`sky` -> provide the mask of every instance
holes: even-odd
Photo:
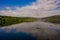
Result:
[[[0,0],[0,8],[1,10],[3,6],[3,8],[7,6],[12,7],[17,6],[22,7],[28,5],[32,4],[30,3],[37,1],[35,0]]]
[[[60,15],[60,0],[0,0],[0,15],[10,16],[23,17],[46,17],[54,15]]]

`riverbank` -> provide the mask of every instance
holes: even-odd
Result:
[[[17,17],[5,16],[0,16],[0,27],[5,26],[7,26],[20,23],[28,22],[32,22],[37,21],[37,18],[25,17]]]
[[[54,15],[56,16],[52,16],[44,18],[39,18],[27,17],[17,17],[5,16],[0,16],[0,27],[12,25],[21,23],[28,22],[33,22],[40,21],[49,22],[55,24],[60,24],[60,15]]]
[[[60,24],[60,15],[55,15],[53,16],[47,17],[40,19],[43,20],[44,22],[48,22],[56,24]]]

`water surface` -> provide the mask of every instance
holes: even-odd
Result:
[[[4,39],[2,38],[6,39],[4,38],[11,39],[12,37],[12,40],[16,40],[14,39],[19,40],[28,40],[26,39],[33,40],[37,40],[35,39],[40,40],[44,40],[42,39],[47,40],[49,39],[54,40],[60,40],[60,24],[55,24],[43,22],[39,21],[41,22],[31,22],[18,24],[9,26],[3,27],[0,28],[0,39]]]

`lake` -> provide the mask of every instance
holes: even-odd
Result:
[[[19,24],[9,26],[1,27],[0,30],[0,40],[60,40],[60,24],[55,24],[44,22],[38,21],[40,22],[27,22]]]

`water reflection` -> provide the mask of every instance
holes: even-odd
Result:
[[[49,23],[41,22],[35,22],[31,23],[24,23],[10,26],[6,27],[1,27],[0,30],[0,40],[60,40],[60,25],[53,24]]]
[[[56,31],[58,37],[60,38],[60,30],[56,29],[55,31]]]
[[[31,34],[29,34],[22,32],[14,32],[16,33],[12,32],[8,33],[6,32],[2,33],[1,31],[0,36],[0,40],[36,40],[35,36],[34,38]]]
[[[17,32],[15,28],[10,28],[12,29],[7,28],[9,29],[5,28],[0,28],[0,40],[35,40],[37,39],[33,36],[31,35],[33,34],[29,34],[24,32]]]

